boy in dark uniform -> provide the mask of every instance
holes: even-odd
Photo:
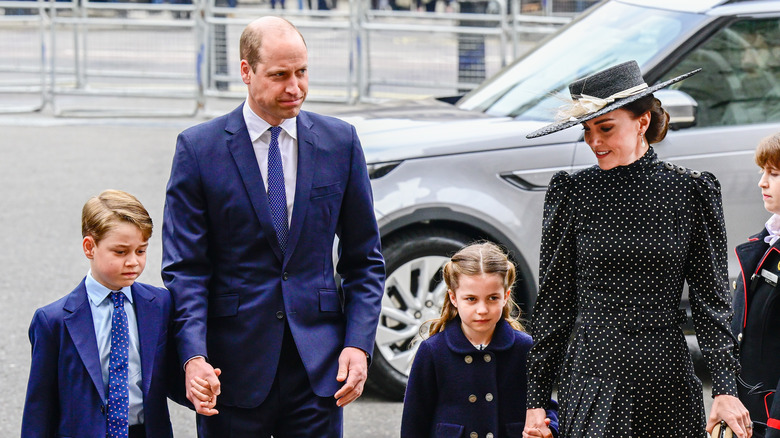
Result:
[[[737,246],[736,252],[741,268],[735,287],[732,329],[740,344],[741,381],[739,387],[739,397],[749,411],[754,423],[754,438],[780,438],[780,397],[775,394],[780,388],[780,303],[778,286],[780,275],[780,133],[761,139],[756,151],[755,160],[762,172],[758,185],[761,189],[765,209],[772,214],[761,232],[750,237],[747,242]]]

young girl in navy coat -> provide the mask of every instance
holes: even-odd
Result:
[[[443,269],[443,276],[448,289],[440,318],[433,320],[429,327],[429,338],[422,342],[416,355],[409,377],[404,403],[401,432],[401,438],[426,437],[490,438],[523,436],[526,401],[526,356],[532,344],[532,338],[522,331],[523,327],[511,314],[517,307],[511,296],[511,286],[515,280],[515,267],[499,247],[491,243],[479,243],[467,246],[455,254]],[[557,404],[552,400],[547,412],[548,418],[547,427],[533,430],[528,436],[547,438],[557,436]]]

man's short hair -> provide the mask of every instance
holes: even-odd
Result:
[[[241,61],[242,60],[246,59],[252,71],[255,71],[255,66],[261,61],[260,56],[260,52],[262,45],[262,32],[257,29],[251,24],[246,26],[240,37],[240,45],[239,52]],[[290,28],[296,32],[300,37],[304,44],[305,47],[306,45],[305,39],[298,29],[288,20],[281,17],[277,17],[288,23]]]
[[[82,208],[82,237],[91,236],[97,243],[115,226],[123,222],[135,225],[141,232],[144,240],[149,240],[152,234],[153,224],[151,217],[139,200],[129,193],[117,190],[107,190],[89,199]]]

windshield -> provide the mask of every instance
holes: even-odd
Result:
[[[701,15],[652,9],[610,1],[577,21],[540,47],[476,89],[458,104],[461,109],[481,111],[491,115],[517,117],[522,120],[553,121],[558,108],[569,100],[568,83],[613,65],[633,59],[642,66],[706,17]]]

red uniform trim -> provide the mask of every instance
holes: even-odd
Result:
[[[767,399],[769,396],[774,394],[774,391],[771,391],[765,395],[764,400],[765,409],[767,418],[770,418],[769,412],[769,408],[767,403]]]
[[[745,279],[745,275],[741,260],[738,253],[735,247],[735,253],[737,257],[737,260],[740,265],[740,273],[742,277],[743,287],[744,303],[745,303],[744,307],[743,326],[743,330],[746,326],[747,314],[747,284]]]
[[[780,420],[779,420],[772,418],[768,418],[767,421],[767,426],[772,428],[775,429],[780,429]]]
[[[747,240],[751,242],[759,240],[759,238],[755,237],[757,238],[750,238]]]

